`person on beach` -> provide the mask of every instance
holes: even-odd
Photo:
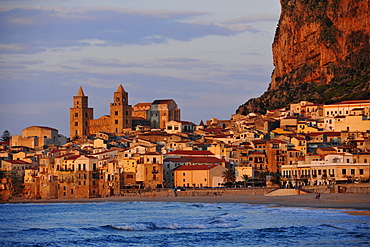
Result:
[[[321,195],[322,194],[318,193],[317,192],[316,199],[320,199]]]
[[[177,189],[176,186],[173,190],[175,197],[179,196],[177,194]]]

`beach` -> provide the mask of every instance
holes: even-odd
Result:
[[[331,194],[321,194],[321,199],[316,199],[314,194],[310,194],[286,196],[275,196],[253,195],[237,195],[215,196],[180,196],[176,197],[170,193],[168,196],[116,196],[100,198],[55,199],[42,199],[38,200],[20,199],[14,199],[7,202],[8,203],[77,203],[120,202],[147,201],[160,202],[173,202],[196,203],[237,203],[260,204],[275,206],[294,207],[319,208],[352,209],[363,214],[370,214],[370,194],[350,194],[335,193]]]

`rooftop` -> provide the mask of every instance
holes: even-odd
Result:
[[[178,167],[174,170],[178,171],[195,170],[210,170],[218,166],[219,165],[183,165]]]

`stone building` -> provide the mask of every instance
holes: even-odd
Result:
[[[174,169],[174,187],[216,187],[220,186],[223,182],[223,172],[227,170],[226,168],[220,165],[214,164],[216,165],[186,165],[180,166]]]
[[[180,111],[176,103],[173,99],[163,99],[161,100],[155,100],[151,103],[140,103],[136,104],[133,108],[133,114],[132,112],[133,117],[148,121],[151,127],[155,129],[165,129],[168,122],[173,121],[180,121]],[[142,122],[137,123],[143,124]]]
[[[105,115],[97,119],[94,119],[93,112],[93,108],[89,108],[88,103],[88,96],[85,95],[81,86],[79,89],[77,95],[73,97],[73,108],[70,108],[70,138],[80,137],[95,134],[98,132],[117,133],[124,133],[124,130],[131,129],[137,125],[150,125],[151,128],[160,129],[165,129],[166,123],[173,120],[176,121],[180,121],[180,111],[174,99],[156,100],[151,103],[141,103],[137,104],[133,107],[128,104],[128,93],[123,88],[121,84],[114,94],[113,101],[110,105],[110,115]]]
[[[68,141],[63,136],[58,134],[58,130],[54,128],[43,126],[31,126],[22,130],[22,135],[12,135],[11,142],[10,146],[23,146],[35,149],[42,149],[46,146],[51,145],[60,146],[66,143]]]
[[[80,86],[77,96],[72,97],[74,103],[73,108],[70,108],[70,136],[71,138],[84,136],[100,132],[123,133],[123,129],[127,129],[132,127],[132,107],[128,103],[128,94],[123,88],[121,84],[115,93],[114,91],[113,103],[110,104],[110,115],[106,115],[96,119],[93,118],[93,108],[88,108],[88,96],[86,96]]]

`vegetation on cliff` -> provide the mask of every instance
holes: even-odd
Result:
[[[267,110],[285,107],[292,103],[306,100],[316,103],[333,103],[350,99],[370,99],[370,29],[369,0],[352,1],[348,0],[281,0],[282,11],[276,31],[273,45],[274,69],[271,82],[267,91],[260,98],[251,99],[239,108],[236,112],[244,114],[251,112],[259,112],[263,113]]]

